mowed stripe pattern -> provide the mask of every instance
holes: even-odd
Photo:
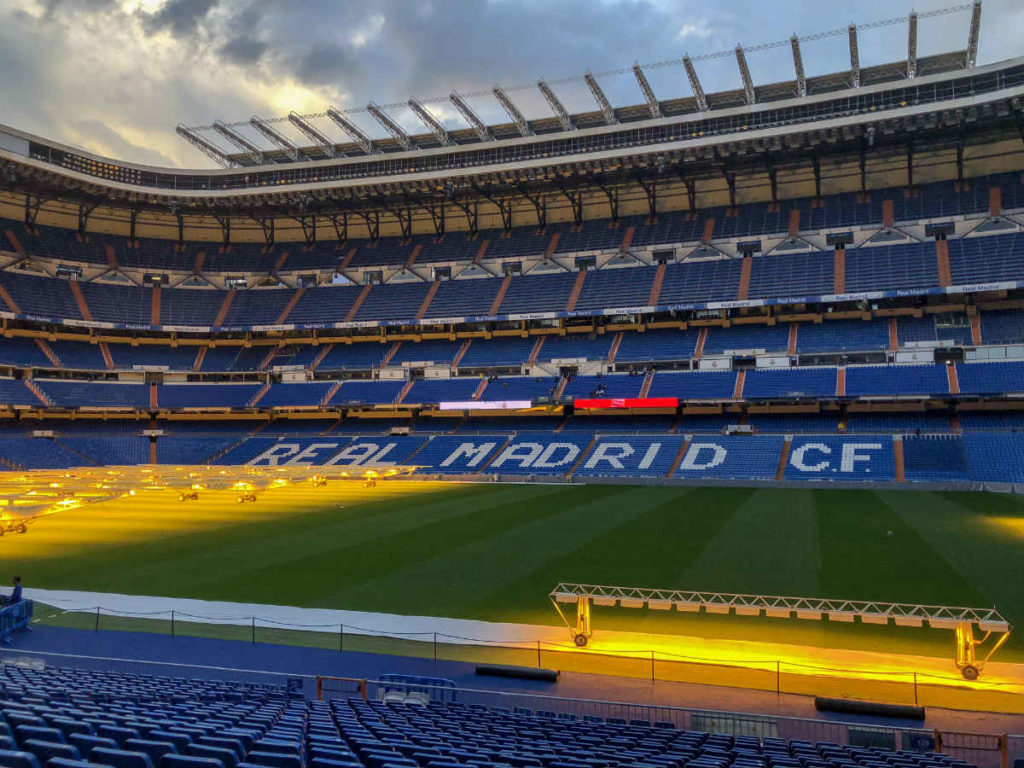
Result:
[[[132,499],[55,516],[35,525],[26,536],[5,537],[0,544],[8,571],[22,574],[30,586],[548,624],[558,622],[546,593],[560,581],[998,607],[1014,624],[1024,623],[1024,501],[1013,496],[899,491],[539,485],[457,485],[421,482],[392,482],[370,489],[339,483],[324,489],[298,487],[263,494],[256,504],[237,505],[212,493],[193,503],[178,503],[171,494]],[[787,642],[872,644],[887,632],[921,645],[920,652],[949,653],[950,633],[863,627],[854,638],[836,636],[849,628],[806,622],[709,617],[604,609],[594,620],[609,628],[744,637],[755,631],[760,639]]]

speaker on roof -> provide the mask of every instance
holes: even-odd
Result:
[[[937,239],[946,239],[947,236],[955,233],[955,224],[952,222],[942,222],[938,223],[925,224],[925,233],[926,237],[933,237]]]
[[[829,246],[833,246],[838,248],[853,244],[854,240],[853,231],[849,232],[842,232],[830,233],[826,235],[826,244]]]

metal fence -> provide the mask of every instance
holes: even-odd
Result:
[[[179,611],[132,613],[98,607],[71,611],[51,611],[45,620],[74,621],[74,626],[87,629],[149,631],[170,635],[188,635],[258,643],[294,645],[337,650],[378,653],[440,661],[505,664],[671,682],[706,684],[791,694],[849,698],[913,705],[1024,714],[1024,699],[1017,685],[981,680],[968,683],[954,674],[943,677],[931,671],[850,669],[789,660],[764,659],[724,660],[641,648],[608,651],[540,640],[497,641],[427,632],[405,633],[341,624],[294,624],[252,616],[200,616]],[[37,618],[48,613],[39,605]]]

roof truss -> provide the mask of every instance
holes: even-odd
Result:
[[[266,122],[257,116],[253,116],[250,120],[250,125],[279,149],[285,152],[288,157],[293,161],[299,160],[299,153],[297,147],[282,134]]]
[[[222,122],[218,120],[214,122],[212,128],[231,143],[240,149],[253,160],[256,164],[263,164],[265,160],[264,154],[261,150],[239,133],[228,127]]]
[[[708,104],[706,96],[690,57],[687,55],[683,57],[683,63],[694,97],[699,112],[704,112],[708,110]]]
[[[735,52],[736,61],[740,72],[746,103],[749,105],[754,105],[756,98],[754,87],[745,55],[742,47],[737,45]]]
[[[301,116],[292,111],[288,116],[288,120],[313,143],[316,148],[330,158],[333,158],[341,154],[335,147],[335,143]]]
[[[359,128],[342,113],[334,107],[327,108],[327,116],[338,125],[351,139],[357,143],[365,154],[370,155],[374,154],[378,151],[376,147],[366,134],[362,132]]]
[[[575,125],[564,106],[547,83],[543,80],[539,80],[537,86],[545,98],[560,123],[563,130],[568,131],[575,129]]]
[[[516,124],[521,136],[529,136],[532,132],[528,123],[522,113],[506,94],[499,86],[495,86],[493,90],[494,95],[511,119]]]
[[[494,136],[486,124],[481,120],[467,103],[458,93],[453,91],[449,97],[451,102],[473,129],[478,137],[482,141],[489,141],[494,140]]]
[[[593,74],[588,71],[584,76],[585,81],[595,99],[604,118],[606,124],[610,125],[617,124],[619,121],[611,105]]]
[[[418,148],[409,135],[377,105],[371,102],[367,106],[367,110],[392,136],[404,150],[408,151]]]
[[[805,72],[803,64],[799,38],[794,34],[790,39],[797,85],[797,93],[800,98],[807,96],[807,86]]]
[[[639,64],[634,64],[632,68],[634,75],[647,103],[649,113],[652,118],[658,118],[662,116],[660,105],[647,79],[645,74]]]
[[[176,126],[176,132],[192,145],[208,157],[223,167],[230,167],[232,164],[224,152],[193,130],[182,125]]]
[[[913,79],[917,73],[918,24],[918,15],[915,10],[909,15],[908,22],[908,45],[907,68],[906,75],[908,79]]]
[[[418,101],[414,98],[410,98],[407,103],[410,108],[424,124],[429,130],[433,132],[439,143],[443,146],[454,144],[446,128]]]
[[[856,24],[850,24],[848,28],[849,51],[850,57],[850,67],[851,85],[855,88],[859,88],[861,83],[861,71],[859,59],[858,32]]]

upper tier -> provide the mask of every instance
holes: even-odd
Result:
[[[950,181],[919,185],[908,195],[904,187],[876,190],[865,196],[849,193],[771,202],[746,203],[735,208],[719,207],[696,211],[661,212],[653,221],[644,216],[588,220],[577,226],[570,222],[551,224],[540,230],[536,225],[515,227],[508,231],[481,229],[476,236],[453,231],[439,238],[432,235],[320,241],[312,245],[295,242],[266,247],[261,243],[233,243],[226,249],[214,242],[184,242],[152,238],[129,239],[118,235],[90,233],[83,239],[75,230],[39,225],[33,231],[17,221],[0,219],[0,247],[24,255],[128,269],[197,273],[248,272],[281,274],[305,271],[415,268],[452,263],[455,273],[476,260],[500,273],[499,260],[584,253],[627,251],[641,255],[659,246],[694,246],[760,238],[777,239],[843,229],[880,228],[887,224],[990,214],[996,189],[1001,211],[1024,209],[1024,183],[1019,172],[972,179],[965,189]]]
[[[235,291],[179,288],[158,289],[93,282],[73,282],[9,270],[0,272],[0,315],[76,326],[179,329],[200,332],[212,329],[255,330],[428,324],[646,313],[661,311],[803,303],[1016,288],[1024,285],[1024,233],[1014,232],[954,239],[942,243],[913,241],[892,245],[866,245],[839,253],[823,251],[731,259],[723,258],[657,266],[641,266],[574,272],[562,270],[516,277],[386,283],[372,286],[341,285],[306,288],[259,288]]]

